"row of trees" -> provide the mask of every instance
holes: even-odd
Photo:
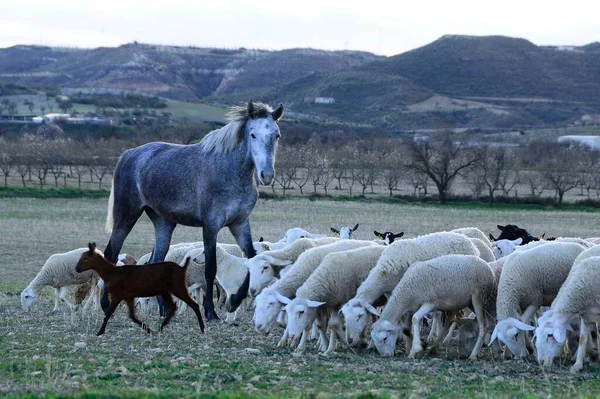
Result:
[[[552,193],[561,205],[567,192],[579,188],[581,195],[600,197],[600,174],[594,172],[600,165],[599,153],[579,147],[569,147],[546,141],[534,141],[526,147],[497,147],[490,145],[470,146],[466,137],[444,134],[427,140],[369,139],[330,145],[313,139],[303,144],[281,145],[277,156],[276,177],[272,190],[279,189],[284,196],[291,190],[298,190],[301,195],[320,192],[330,194],[334,191],[344,190],[350,195],[384,193],[392,197],[402,188],[410,190],[414,196],[437,194],[441,203],[447,202],[459,182],[476,198],[486,197],[492,205],[498,195],[514,195],[538,197]],[[35,134],[24,134],[20,140],[0,140],[0,166],[6,186],[10,176],[18,176],[23,186],[29,181],[36,181],[42,189],[50,176],[54,178],[54,185],[58,187],[60,179],[65,187],[68,179],[76,180],[79,188],[86,175],[100,187],[111,177],[119,155],[134,144],[117,140],[75,140],[60,135],[53,139]]]

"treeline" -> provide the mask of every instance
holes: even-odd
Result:
[[[72,103],[76,103],[94,105],[104,110],[109,107],[118,109],[127,108],[166,108],[167,104],[166,101],[155,96],[148,96],[130,93],[126,94],[112,94],[108,93],[104,94],[89,94],[80,92],[70,95],[69,99]]]
[[[394,197],[400,195],[435,199],[444,204],[458,194],[494,204],[499,197],[512,198],[514,202],[537,203],[562,205],[566,194],[575,190],[582,199],[594,202],[600,198],[600,174],[596,173],[600,165],[599,153],[582,147],[561,145],[546,140],[535,140],[522,147],[503,147],[491,145],[472,145],[473,137],[446,133],[420,140],[406,139],[350,139],[342,134],[315,134],[307,141],[290,144],[283,141],[278,152],[276,164],[276,178],[271,190],[278,195],[301,194],[365,196],[374,195]],[[82,188],[82,181],[87,186],[92,182],[99,188],[107,188],[119,156],[124,150],[158,138],[153,136],[137,136],[137,141],[114,139],[79,140],[63,135],[48,137],[29,133],[16,140],[0,139],[0,169],[4,177],[4,185],[36,186],[73,187]],[[167,142],[190,143],[188,135],[162,137]],[[191,127],[189,133],[198,131]]]

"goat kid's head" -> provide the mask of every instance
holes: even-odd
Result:
[[[88,249],[90,249],[82,254],[76,266],[75,271],[79,273],[89,270],[94,269],[97,263],[96,262],[99,257],[103,257],[101,256],[96,247],[96,242],[88,243]]]

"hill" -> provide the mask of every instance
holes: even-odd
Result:
[[[537,46],[527,40],[498,36],[478,37],[447,35],[423,47],[373,63],[361,66],[365,70],[401,75],[437,93],[453,96],[461,96],[525,98],[538,97],[559,100],[586,101],[597,102],[600,89],[600,55],[592,51],[584,52],[563,51]]]

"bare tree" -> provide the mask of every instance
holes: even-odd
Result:
[[[533,170],[532,171],[528,171],[524,174],[522,178],[524,183],[528,185],[532,197],[540,197],[545,189],[546,188],[544,184],[544,177],[539,171]]]
[[[4,186],[6,187],[8,186],[7,182],[11,171],[15,165],[14,152],[13,144],[9,143],[2,139],[0,139],[0,149],[2,149],[0,152],[0,168],[4,175]]]
[[[283,196],[285,196],[287,190],[292,189],[292,185],[299,166],[295,159],[295,149],[291,147],[285,146],[278,151],[278,155],[276,160],[277,164],[276,168],[277,172],[275,176],[275,182],[281,187]]]
[[[10,101],[7,105],[7,109],[9,114],[11,117],[11,119],[14,119],[14,115],[16,114],[18,109],[18,105],[14,102]]]
[[[477,149],[479,159],[475,169],[479,175],[488,192],[490,205],[494,205],[494,193],[498,190],[502,183],[504,183],[504,188],[508,183],[510,174],[507,173],[508,163],[510,162],[510,158],[505,147],[496,148],[485,145]]]
[[[401,159],[400,152],[394,151],[383,155],[379,160],[381,169],[379,176],[381,182],[387,189],[390,197],[393,196],[393,190],[397,189],[398,185],[404,174],[404,168]]]
[[[45,113],[46,107],[44,105],[40,105],[40,111],[43,116]]]
[[[410,169],[406,163],[403,168],[404,168],[404,178],[410,185],[413,189],[413,196],[419,196],[422,189],[425,197],[427,194],[427,190],[429,177],[426,174],[411,168]]]
[[[557,145],[552,147],[552,150],[547,153],[542,165],[543,175],[549,187],[554,189],[558,198],[558,205],[562,206],[565,193],[577,187],[580,182],[578,173],[570,168],[569,162],[576,157],[576,150]]]
[[[470,189],[475,199],[479,199],[481,196],[486,185],[484,176],[484,172],[480,169],[478,164],[477,167],[467,169],[464,176],[465,181],[467,185]]]
[[[478,155],[464,147],[462,141],[456,142],[453,141],[450,133],[445,133],[439,141],[427,140],[413,142],[410,148],[410,162],[407,167],[425,174],[434,182],[438,190],[440,203],[445,204],[448,200],[448,194],[455,179],[462,171],[473,166],[478,160]]]

